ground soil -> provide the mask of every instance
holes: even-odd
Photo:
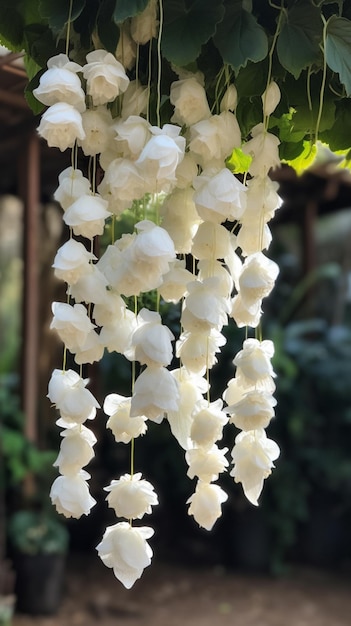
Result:
[[[283,577],[245,576],[214,567],[188,569],[184,567],[155,563],[145,571],[143,576],[129,592],[114,578],[112,571],[104,567],[98,557],[70,557],[67,566],[64,597],[58,614],[50,617],[33,617],[17,614],[14,619],[13,626],[120,626],[351,626],[351,572],[342,575],[303,568],[295,569]]]

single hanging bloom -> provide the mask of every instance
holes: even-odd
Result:
[[[72,105],[60,102],[49,107],[42,116],[38,129],[39,135],[45,139],[49,147],[58,147],[62,152],[69,148],[73,148],[77,139],[83,140],[86,136],[83,128],[81,115]]]
[[[49,328],[56,330],[61,340],[72,353],[83,346],[89,333],[94,327],[87,314],[86,308],[81,304],[70,305],[66,303],[54,302],[52,304],[53,319]]]
[[[159,313],[142,308],[137,317],[137,324],[131,338],[131,349],[125,352],[125,356],[130,360],[135,360],[143,364],[156,367],[169,365],[173,357],[173,353],[171,341],[174,340],[174,336],[168,327],[161,324],[161,317]]]
[[[172,83],[170,89],[170,101],[174,108],[174,113],[170,121],[176,124],[190,126],[204,119],[210,118],[211,112],[208,103],[205,89],[195,75]]]
[[[193,184],[195,189],[194,200],[197,212],[203,220],[217,223],[221,223],[228,219],[232,221],[240,219],[245,209],[245,200],[246,188],[226,167],[215,173],[204,171],[199,176],[194,179]]]
[[[186,461],[189,466],[187,474],[189,478],[193,478],[196,476],[201,480],[205,482],[211,482],[218,479],[220,473],[222,473],[229,464],[225,456],[228,451],[228,448],[219,449],[215,444],[211,448],[207,449],[199,448],[195,448],[187,450],[185,456]]]
[[[63,439],[61,443],[59,454],[53,465],[59,468],[60,474],[67,476],[75,476],[85,466],[89,463],[94,456],[93,447],[97,440],[93,432],[89,429],[82,425],[77,425],[60,432]]]
[[[251,338],[244,341],[242,350],[238,352],[233,361],[237,368],[236,375],[239,385],[245,388],[254,386],[258,389],[273,393],[275,389],[275,385],[272,378],[276,376],[271,363],[274,352],[274,347],[273,342],[269,340],[265,340],[261,342],[256,339]]]
[[[67,225],[72,227],[73,231],[76,236],[82,236],[91,239],[97,235],[102,235],[104,230],[105,220],[112,214],[107,209],[108,205],[107,201],[102,198],[98,195],[91,195],[87,194],[80,197],[71,205],[67,209],[63,216],[63,220]]]
[[[228,496],[220,486],[198,480],[195,492],[187,501],[189,505],[188,514],[193,516],[199,526],[204,528],[210,531],[213,527],[218,518],[222,515],[221,504],[225,502],[228,498]]]
[[[238,280],[239,284],[239,291],[243,305],[250,311],[252,306],[254,310],[257,306],[257,302],[268,296],[273,288],[277,277],[279,273],[279,266],[260,252],[258,252],[247,257],[244,263]]]
[[[128,474],[123,475],[120,479],[111,481],[110,485],[103,489],[108,492],[106,499],[110,507],[114,509],[117,517],[122,517],[126,519],[140,519],[146,514],[151,514],[153,506],[158,504],[158,498],[151,483],[143,479],[141,473],[137,473],[132,475]]]
[[[60,173],[58,178],[59,182],[59,185],[54,194],[54,198],[61,206],[65,212],[72,203],[83,195],[89,194],[91,191],[90,181],[84,176],[81,170],[68,167]]]
[[[147,429],[147,418],[142,415],[131,417],[130,415],[131,403],[131,398],[126,397],[116,394],[109,394],[105,399],[103,407],[104,413],[109,416],[106,426],[111,430],[117,443],[118,442],[128,443],[133,439],[145,434]]]
[[[152,39],[157,37],[158,27],[159,22],[157,20],[158,4],[157,0],[149,0],[149,1],[144,10],[132,17],[130,25],[130,31],[133,39],[137,44],[144,45]]]
[[[275,81],[271,81],[267,88],[264,92],[261,97],[262,98],[263,110],[265,116],[268,116],[272,114],[278,105],[280,101],[281,97],[281,93],[279,87]]]
[[[239,401],[232,404],[226,408],[226,412],[230,414],[230,418],[229,422],[234,424],[238,428],[245,431],[261,429],[265,429],[275,414],[273,408],[277,403],[274,397],[269,393],[254,389],[246,393]]]
[[[204,449],[208,449],[212,447],[216,441],[221,440],[223,436],[223,428],[228,421],[228,417],[224,411],[222,411],[223,403],[221,399],[219,399],[209,404],[203,399],[201,403],[198,404],[198,409],[194,411],[190,433],[191,438],[196,447],[200,447]]]
[[[84,139],[78,141],[78,144],[82,149],[86,156],[94,156],[107,150],[112,139],[113,134],[112,127],[112,117],[110,111],[105,107],[97,107],[97,109],[85,111],[82,115],[82,122],[85,135]]]
[[[85,109],[85,94],[82,88],[80,80],[77,73],[82,71],[82,67],[78,64],[71,61],[66,54],[59,54],[49,59],[47,63],[48,69],[41,76],[39,82],[39,86],[33,90],[33,95],[42,103],[47,106],[51,106],[57,103],[64,103],[74,106],[81,114]]]
[[[140,374],[135,383],[134,392],[131,402],[131,417],[139,415],[144,415],[150,419],[159,423],[162,421],[164,414],[168,411],[177,411],[179,406],[179,392],[176,380],[165,367],[148,367]]]
[[[77,519],[83,515],[88,515],[92,507],[96,504],[96,500],[90,495],[87,480],[91,477],[86,471],[82,470],[74,476],[59,476],[54,482],[51,488],[50,497],[53,504],[56,508],[57,512],[62,514],[67,518],[72,517]]]
[[[153,552],[146,540],[153,536],[154,532],[152,528],[148,527],[133,527],[127,522],[120,522],[107,528],[101,541],[96,548],[101,559],[106,566],[112,568],[117,579],[128,589],[132,587],[136,580],[140,578],[143,572],[144,568],[150,565]]]
[[[87,54],[87,63],[83,68],[83,73],[84,77],[87,81],[87,94],[91,96],[94,106],[102,105],[113,101],[121,93],[125,92],[129,84],[129,80],[121,63],[110,53],[103,50],[95,50]]]
[[[73,239],[70,239],[64,244],[58,250],[53,263],[54,273],[56,277],[65,281],[70,285],[76,284],[79,279],[93,271],[93,265],[89,262],[96,259],[95,255],[87,251],[83,244],[80,243]]]

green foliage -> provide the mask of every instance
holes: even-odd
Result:
[[[326,56],[326,60],[330,68],[335,72],[339,74],[340,80],[345,87],[348,96],[351,96],[351,21],[345,18],[333,16],[329,20],[327,25],[326,46],[325,50]]]
[[[48,517],[33,511],[19,511],[11,517],[8,528],[9,536],[13,548],[20,552],[33,555],[40,554],[63,554],[67,551],[68,545],[68,532],[66,528],[63,524],[53,517]]]
[[[114,0],[115,7],[113,14],[114,21],[117,23],[121,23],[128,18],[132,17],[143,11],[146,7],[148,3],[148,0]]]

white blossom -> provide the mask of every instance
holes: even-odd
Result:
[[[158,289],[161,296],[166,302],[171,302],[176,303],[187,294],[187,284],[193,279],[193,275],[185,267],[185,261],[177,259],[170,264],[170,269],[162,278],[162,283]]]
[[[168,370],[162,367],[147,367],[139,376],[135,383],[131,404],[131,417],[141,414],[154,421],[160,422],[163,418],[164,413],[168,411],[177,411],[179,404],[179,393],[176,381]]]
[[[87,194],[79,197],[72,205],[70,205],[64,214],[63,219],[67,225],[72,227],[74,234],[77,236],[81,235],[86,238],[90,239],[97,235],[102,235],[104,230],[105,219],[112,214],[106,209],[108,204],[104,199],[97,195],[91,195]]]
[[[190,253],[193,239],[201,220],[198,214],[193,200],[194,190],[189,187],[185,189],[176,189],[170,194],[166,198],[161,207],[162,226],[170,235],[174,243],[175,248],[178,253]]]
[[[278,148],[279,142],[280,144],[278,137],[266,131],[262,123],[255,126],[251,131],[252,138],[242,146],[243,152],[252,156],[252,161],[249,167],[249,173],[253,176],[257,176],[266,177],[270,169],[280,166],[280,160]]]
[[[261,300],[257,300],[255,304],[250,306],[248,310],[242,300],[241,294],[239,292],[232,300],[232,307],[230,315],[235,321],[238,327],[241,328],[247,326],[254,328],[258,326],[262,315]]]
[[[234,148],[241,146],[241,132],[235,115],[227,111],[223,111],[220,115],[216,115],[192,125],[190,129],[190,138],[189,149],[195,156],[198,162],[202,167],[215,166],[223,167],[223,162],[232,152]]]
[[[239,385],[246,388],[256,385],[256,388],[262,390],[269,392],[273,392],[275,388],[273,377],[275,377],[271,362],[274,352],[274,346],[271,340],[265,340],[261,342],[256,339],[251,338],[244,341],[242,350],[238,352],[232,363],[237,366],[236,376],[238,379]]]
[[[272,114],[278,105],[280,101],[281,95],[279,87],[275,81],[271,81],[267,88],[264,92],[261,97],[262,98],[263,110],[265,116],[268,116]]]
[[[83,345],[79,346],[79,347],[75,352],[74,361],[79,365],[89,363],[93,363],[101,360],[103,356],[104,350],[104,346],[101,342],[100,337],[95,330],[91,330],[87,336]]]
[[[201,223],[193,239],[193,243],[191,253],[198,259],[218,259],[225,258],[231,253],[230,233],[224,226],[211,222],[206,221]]]
[[[87,54],[87,63],[83,68],[83,73],[84,77],[87,81],[87,94],[91,96],[95,106],[101,105],[114,100],[118,95],[126,90],[129,84],[129,80],[122,65],[112,54],[102,50],[95,50]]]
[[[112,480],[109,486],[105,487],[104,490],[109,492],[106,498],[110,507],[115,510],[116,516],[128,519],[140,519],[146,514],[151,514],[153,506],[158,504],[158,498],[151,483],[143,479],[141,473],[136,473],[132,475],[126,473],[118,480]]]
[[[77,73],[82,71],[82,67],[78,64],[70,61],[66,54],[59,54],[49,59],[47,63],[48,68],[41,76],[39,82],[39,86],[33,90],[33,95],[42,103],[47,106],[51,106],[57,103],[64,103],[74,106],[81,114],[85,109],[85,95],[81,85],[81,81],[77,75]]]
[[[227,500],[228,496],[220,486],[204,482],[199,480],[196,487],[195,492],[187,501],[189,505],[188,514],[193,516],[199,526],[208,530],[212,529],[217,519],[222,515],[221,504]]]
[[[205,171],[199,176],[194,179],[193,184],[195,189],[194,200],[197,212],[203,220],[218,223],[224,222],[226,219],[237,220],[242,216],[245,208],[245,198],[246,188],[226,167],[215,173]]]
[[[96,259],[95,255],[87,251],[84,245],[72,239],[70,239],[60,247],[56,254],[52,267],[55,269],[54,273],[56,277],[65,281],[70,285],[76,284],[82,277],[93,271],[93,265],[89,262]]]
[[[144,308],[138,313],[136,326],[131,338],[131,350],[125,353],[128,359],[138,361],[149,366],[165,366],[169,365],[173,357],[173,353],[171,341],[174,339],[174,335],[167,326],[162,325],[159,313]]]
[[[221,101],[220,106],[220,110],[221,112],[226,111],[230,111],[234,112],[236,108],[237,104],[238,97],[236,87],[232,84],[230,85],[229,85]]]
[[[193,417],[190,434],[190,436],[196,447],[200,447],[206,449],[211,448],[216,441],[222,439],[224,425],[228,422],[228,418],[225,412],[222,411],[223,403],[221,399],[219,399],[209,404],[204,399],[201,403],[198,410],[194,412]]]
[[[211,331],[195,333],[183,332],[176,343],[176,356],[181,359],[184,366],[190,371],[194,373],[203,373],[207,367],[210,370],[217,361],[215,354],[219,351],[221,346],[225,345],[226,341],[225,337],[217,329],[211,329]]]
[[[141,115],[146,114],[147,109],[148,105],[149,95],[149,90],[147,86],[142,85],[136,80],[130,82],[123,96],[122,110],[121,117],[125,119],[132,115]]]
[[[269,295],[274,286],[279,270],[278,265],[260,252],[258,252],[247,257],[244,263],[238,280],[239,284],[240,294],[243,305],[250,311],[252,306],[255,309],[259,300]]]
[[[204,88],[198,81],[196,77],[191,76],[187,78],[173,82],[170,88],[170,102],[174,105],[175,109],[171,121],[177,124],[190,126],[202,120],[209,118],[211,114],[207,99],[206,92]]]
[[[215,444],[211,448],[207,449],[199,448],[188,449],[185,454],[186,461],[189,466],[187,474],[189,478],[193,478],[196,476],[201,480],[205,482],[210,482],[218,479],[220,473],[222,473],[229,464],[225,456],[228,451],[228,448],[219,449]]]
[[[78,425],[60,432],[63,439],[61,443],[59,454],[53,465],[59,468],[59,473],[68,476],[75,476],[83,467],[89,463],[94,456],[93,447],[97,440],[95,436],[91,430],[82,425]]]
[[[53,372],[48,385],[48,397],[60,412],[61,416],[60,424],[65,427],[69,427],[76,424],[81,424],[88,419],[94,419],[96,414],[96,409],[100,406],[91,392],[85,386],[89,383],[88,379],[82,379],[77,373],[72,370],[63,371],[56,369]]]
[[[146,433],[147,428],[146,421],[146,417],[142,415],[130,417],[131,399],[117,394],[109,394],[105,399],[103,407],[104,412],[109,416],[106,426],[111,430],[117,442],[129,443],[133,439]]]
[[[230,422],[240,429],[246,431],[266,428],[274,415],[274,408],[276,401],[272,395],[266,392],[253,389],[249,391],[237,402],[228,406],[226,410],[230,415]]]
[[[72,517],[77,519],[83,515],[88,515],[92,507],[96,504],[96,500],[90,495],[87,480],[91,477],[86,471],[82,470],[75,476],[59,476],[54,482],[51,488],[50,497],[53,504],[56,508],[57,512],[62,514],[67,518]]]
[[[64,211],[79,198],[83,195],[89,194],[91,190],[90,182],[79,169],[75,169],[72,167],[68,167],[60,173],[58,178],[59,182],[59,185],[54,194],[54,199],[59,202]]]
[[[85,135],[85,139],[77,141],[80,146],[86,156],[93,156],[102,153],[107,149],[112,138],[112,119],[111,114],[107,108],[102,106],[92,110],[88,110],[82,113],[82,122]]]
[[[82,302],[98,304],[102,304],[105,302],[107,290],[106,289],[108,282],[103,273],[98,269],[96,265],[90,265],[90,271],[84,274],[70,287],[69,292],[76,302]]]
[[[132,17],[130,26],[132,39],[137,43],[141,45],[145,44],[157,36],[158,29],[157,10],[158,7],[157,0],[149,0],[149,1],[144,10]]]
[[[125,119],[121,119],[114,123],[113,128],[116,134],[115,140],[124,157],[129,157],[133,159],[137,158],[151,137],[151,125],[146,119],[140,116],[132,115]]]
[[[49,328],[56,330],[61,340],[72,353],[83,346],[88,334],[94,327],[87,314],[86,308],[81,304],[70,305],[65,303],[57,302],[52,302],[53,319]]]
[[[58,102],[47,109],[42,116],[38,129],[38,134],[47,141],[49,147],[56,147],[63,151],[74,146],[77,139],[83,140],[86,136],[83,128],[81,115],[72,105],[62,102]]]

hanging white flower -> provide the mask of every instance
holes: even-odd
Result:
[[[194,200],[197,212],[203,220],[217,223],[221,223],[228,219],[233,221],[241,218],[245,208],[245,198],[246,188],[226,167],[215,173],[205,171],[193,180],[193,185],[195,189]]]
[[[241,132],[235,115],[228,111],[224,111],[218,115],[214,115],[208,119],[200,121],[190,127],[190,138],[189,149],[195,156],[198,162],[203,168],[216,166],[222,167],[224,161],[232,152],[235,147],[240,147],[241,143]]]
[[[38,129],[38,134],[47,141],[49,147],[56,147],[63,151],[74,146],[77,139],[84,140],[85,134],[83,127],[81,114],[72,105],[62,102],[58,102],[47,109],[42,116]]]
[[[163,275],[161,284],[158,290],[162,298],[167,302],[177,303],[187,294],[187,284],[193,280],[193,275],[185,267],[185,261],[183,260],[177,259],[171,263],[169,271]]]
[[[178,165],[175,173],[177,181],[176,186],[176,190],[180,190],[188,188],[192,183],[193,179],[197,176],[198,172],[198,167],[195,156],[190,152],[186,152],[182,160]]]
[[[40,78],[38,87],[33,90],[33,95],[42,103],[47,106],[51,106],[57,103],[64,103],[74,106],[81,114],[85,109],[85,94],[82,88],[80,80],[77,73],[82,71],[82,67],[78,64],[70,61],[66,54],[59,54],[49,59],[47,63],[48,70],[44,72]]]
[[[105,399],[103,407],[104,413],[109,416],[106,426],[107,428],[111,429],[117,443],[118,442],[128,443],[133,439],[146,433],[147,427],[146,422],[147,418],[142,415],[130,417],[131,399],[117,394],[109,394]]]
[[[72,353],[83,346],[88,334],[94,327],[87,314],[86,308],[81,304],[70,305],[65,303],[57,302],[52,302],[53,319],[49,328],[56,330],[61,340]]]
[[[96,504],[96,500],[90,495],[87,480],[91,477],[86,471],[82,470],[75,476],[58,476],[51,487],[50,496],[52,503],[56,508],[57,512],[62,514],[67,518],[72,517],[77,519],[83,515],[88,515],[92,507]]]
[[[229,233],[229,244],[225,254],[223,258],[233,280],[235,286],[238,291],[239,287],[238,279],[242,269],[242,262],[239,256],[236,251],[237,247],[237,236],[232,233]]]
[[[86,156],[93,156],[102,153],[107,149],[112,138],[112,117],[110,111],[105,107],[101,106],[93,110],[87,110],[82,115],[82,122],[85,135],[84,139],[78,141],[78,144],[82,149]]]
[[[211,114],[207,99],[206,91],[194,75],[189,77],[172,83],[170,89],[170,101],[175,108],[171,121],[182,126],[185,125],[190,126],[202,120],[209,118]]]
[[[91,240],[94,236],[103,234],[106,218],[112,214],[107,209],[108,203],[98,195],[91,195],[87,194],[79,197],[73,204],[69,206],[63,216],[63,220],[67,225],[72,227],[74,234],[77,236],[81,235]]]
[[[109,163],[105,172],[105,175],[101,183],[98,187],[98,191],[105,199],[109,201],[109,209],[118,215],[132,205],[133,200],[142,198],[145,192],[145,183],[138,170],[135,164],[132,160],[125,158],[116,158]]]
[[[261,300],[257,300],[255,304],[250,306],[248,310],[242,300],[241,294],[239,292],[232,300],[232,307],[230,315],[235,321],[238,327],[241,328],[247,326],[254,328],[256,328],[260,322],[262,311],[261,304],[262,304]]]
[[[199,279],[188,284],[188,294],[185,301],[185,307],[182,313],[182,324],[185,330],[196,332],[196,325],[193,320],[197,320],[203,324],[198,328],[198,332],[209,331],[213,328],[221,329],[227,321],[227,315],[230,311],[230,304],[228,299],[221,296],[219,292],[220,282],[218,278],[214,276],[200,281]],[[192,316],[190,319],[189,314]]]
[[[233,361],[237,368],[236,375],[240,386],[245,388],[254,386],[258,389],[273,393],[275,386],[272,378],[275,377],[271,362],[274,352],[274,347],[273,342],[269,340],[265,340],[261,342],[256,339],[251,338],[244,341],[242,350],[238,352]]]
[[[93,311],[93,317],[95,321],[98,326],[102,326],[106,324],[110,324],[119,319],[123,316],[126,310],[126,306],[122,297],[117,293],[109,289],[106,293],[103,303],[95,304]]]
[[[268,248],[272,240],[272,236],[269,228],[267,224],[261,222],[260,224],[255,223],[250,220],[247,222],[244,216],[241,221],[241,227],[237,237],[237,245],[241,250],[243,256],[248,256]]]
[[[274,466],[273,461],[277,459],[280,453],[278,445],[273,441],[268,439],[264,430],[255,430],[246,432],[239,433],[235,440],[235,445],[232,451],[232,455],[234,466],[230,474],[234,479],[237,484],[241,481],[245,495],[250,502],[256,506],[258,505],[258,498],[262,490],[264,481],[271,473]]]
[[[222,516],[221,504],[225,502],[228,498],[228,496],[220,486],[204,482],[199,480],[196,487],[195,492],[187,501],[189,505],[188,514],[193,516],[199,526],[204,528],[210,531],[213,527],[218,518]]]
[[[130,82],[126,90],[123,95],[122,109],[121,116],[123,119],[127,119],[128,117],[133,115],[137,115],[137,116],[146,114],[148,105],[149,97],[149,89],[147,86],[141,85],[138,79]]]
[[[279,273],[279,266],[260,252],[258,252],[247,257],[243,265],[239,278],[239,287],[241,299],[244,306],[249,310],[253,307],[255,309],[259,300],[269,295],[274,286],[277,277]]]
[[[52,374],[48,388],[48,397],[60,412],[61,416],[60,424],[66,428],[76,424],[82,424],[88,419],[94,419],[96,414],[96,409],[101,407],[93,395],[86,387],[88,383],[88,379],[82,379],[77,373],[72,370],[68,370],[64,372],[61,370],[55,369]]]
[[[83,68],[83,73],[84,77],[87,81],[87,94],[91,96],[95,106],[102,105],[108,102],[112,102],[119,94],[125,92],[129,84],[129,80],[122,65],[112,54],[102,50],[95,50],[87,54],[87,63]]]
[[[278,105],[281,99],[281,95],[279,87],[275,81],[271,81],[267,88],[262,95],[263,112],[266,117],[272,114]]]
[[[151,125],[146,119],[140,116],[133,115],[124,120],[121,119],[114,123],[113,128],[116,134],[115,140],[118,148],[122,153],[124,157],[135,159],[139,156],[141,152],[151,137]]]
[[[193,420],[193,414],[201,405],[203,398],[203,394],[208,391],[208,382],[200,375],[189,372],[185,367],[178,369],[172,370],[171,374],[177,380],[180,399],[178,409],[174,411],[168,410],[167,417],[173,435],[177,440],[180,446],[186,450],[192,446],[190,434]]]
[[[222,411],[223,405],[221,398],[209,404],[204,399],[201,403],[198,410],[194,412],[193,417],[190,434],[190,436],[196,447],[207,449],[212,447],[216,441],[221,440],[223,436],[223,427],[228,422],[228,418],[225,412]]]
[[[117,517],[122,517],[129,520],[134,519],[140,519],[146,514],[151,514],[153,506],[158,504],[158,498],[151,483],[143,479],[141,473],[136,473],[132,475],[128,474],[124,474],[120,479],[111,481],[110,485],[104,488],[105,491],[109,492],[106,498],[110,507],[114,509]]]
[[[166,197],[161,207],[162,226],[170,235],[174,243],[175,248],[178,253],[188,253],[191,251],[192,241],[201,220],[198,214],[193,200],[194,190],[189,187],[185,189],[176,189]]]
[[[247,390],[240,386],[237,378],[231,378],[228,382],[225,390],[223,393],[223,399],[228,405],[232,405],[240,401],[244,396]]]
[[[117,46],[115,53],[116,58],[122,65],[125,69],[130,70],[134,68],[136,59],[137,51],[137,47],[134,41],[130,35],[130,28],[128,22],[123,24],[119,24],[119,38]]]
[[[177,411],[179,406],[179,393],[177,383],[175,379],[167,369],[162,367],[147,367],[139,376],[135,383],[131,404],[131,417],[138,415],[144,415],[148,418],[159,423],[163,418],[164,413],[168,411]]]
[[[198,259],[219,259],[226,258],[231,252],[230,232],[223,226],[212,222],[204,221],[206,222],[201,223],[193,239],[193,243],[191,251],[194,256]]]
[[[221,112],[225,111],[229,111],[234,112],[236,108],[237,104],[238,97],[236,87],[232,84],[230,85],[229,85],[221,101],[220,106],[220,110]]]
[[[233,290],[233,280],[227,268],[220,262],[207,259],[203,259],[198,262],[198,279],[203,282],[207,279],[213,277],[217,278],[216,293],[223,298],[228,298]]]
[[[274,416],[274,407],[277,403],[274,397],[269,393],[254,389],[249,391],[237,402],[227,407],[226,412],[230,414],[230,422],[240,429],[246,431],[266,428]]]
[[[154,532],[152,528],[148,527],[133,527],[127,522],[120,522],[107,528],[101,541],[96,548],[101,559],[106,566],[112,568],[117,579],[128,589],[132,587],[136,580],[140,578],[145,568],[151,564],[152,550],[146,540],[153,536]]]
[[[171,341],[174,339],[174,335],[167,326],[162,325],[159,313],[144,308],[138,313],[136,327],[131,338],[131,349],[124,355],[130,360],[135,360],[143,364],[156,367],[169,365],[173,357],[173,353]]]
[[[219,351],[221,346],[225,345],[226,341],[225,337],[217,329],[211,329],[210,332],[195,333],[183,332],[176,344],[176,356],[181,359],[184,366],[190,371],[194,373],[204,373],[206,368],[211,369],[217,361],[215,354]]]
[[[69,292],[76,302],[82,302],[98,304],[103,304],[106,299],[107,290],[106,289],[108,282],[103,273],[98,269],[96,265],[90,265],[90,270],[84,274],[83,273],[74,284],[70,287]]]
[[[173,241],[165,229],[158,226],[149,220],[144,220],[135,224],[138,235],[135,240],[134,244],[135,248],[135,254],[138,259],[142,261],[148,261],[151,259],[156,259],[159,264],[160,272],[163,274],[167,272],[169,268],[169,263],[174,260],[176,256]]]
[[[157,0],[149,0],[149,1],[144,10],[134,16],[131,20],[130,28],[132,37],[135,42],[141,45],[145,45],[149,41],[157,36],[158,28],[157,12],[158,10]]]
[[[257,176],[266,177],[270,169],[280,166],[280,160],[278,148],[279,142],[280,144],[278,137],[266,131],[262,123],[260,123],[251,130],[251,134],[252,138],[242,146],[243,152],[253,157],[249,169],[249,173],[253,176]]]
[[[210,482],[218,479],[220,473],[222,473],[229,464],[225,456],[228,451],[228,448],[219,449],[215,444],[210,449],[196,448],[190,449],[186,451],[185,456],[186,461],[189,466],[187,473],[190,479],[196,476],[201,480],[205,482]]]
[[[70,285],[74,285],[83,277],[93,271],[93,265],[89,262],[96,259],[95,255],[87,251],[83,244],[80,243],[73,239],[70,239],[58,249],[52,266],[56,277],[65,281]]]
[[[133,312],[125,308],[121,315],[118,316],[112,321],[103,326],[100,333],[100,342],[106,347],[109,352],[117,352],[124,355],[131,347],[131,342],[133,333],[136,328],[136,318]]]
[[[60,204],[64,211],[80,197],[89,194],[91,191],[90,181],[84,176],[81,170],[68,167],[60,173],[58,178],[59,182],[59,185],[54,194],[54,199]]]
[[[282,200],[278,194],[279,185],[276,181],[272,181],[268,176],[264,175],[265,176],[256,176],[247,182],[246,204],[246,208],[244,216],[244,220],[246,224],[257,224],[258,212],[262,221],[267,222],[273,218],[277,209],[281,206]]]
[[[91,330],[87,336],[85,341],[83,345],[78,348],[75,353],[74,360],[78,365],[97,362],[101,360],[103,356],[104,352],[104,346],[101,341],[99,336],[95,330]]]
[[[156,132],[156,127],[152,127],[152,132],[155,133],[149,140],[141,152],[138,158],[135,162],[139,172],[145,181],[147,191],[151,193],[158,193],[162,191],[169,192],[176,182],[175,172],[184,155],[186,141],[184,137],[179,136],[180,128],[176,126],[177,134],[167,128],[157,129],[161,132]],[[166,125],[168,128],[172,125]]]
[[[93,432],[89,429],[82,425],[78,425],[60,432],[63,439],[61,443],[59,454],[53,465],[59,469],[60,474],[67,476],[75,476],[85,466],[89,463],[94,456],[93,447],[97,440]]]

